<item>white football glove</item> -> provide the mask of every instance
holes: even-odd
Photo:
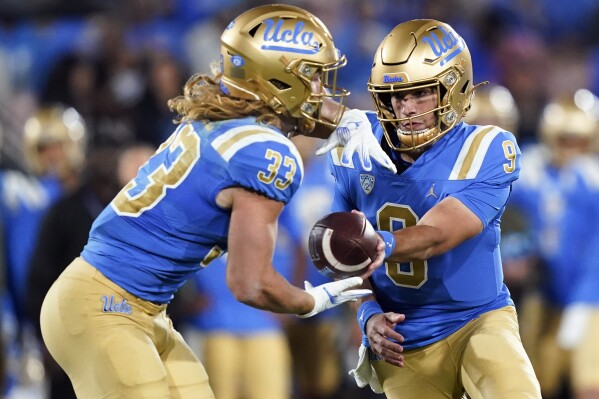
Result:
[[[348,290],[351,288],[360,286],[363,281],[359,276],[349,278],[327,283],[314,287],[307,281],[305,281],[305,291],[313,297],[315,302],[315,306],[309,313],[297,316],[301,318],[307,318],[315,315],[325,310],[349,301],[354,301],[362,297],[372,294],[372,291],[368,289],[362,289]]]
[[[356,109],[345,111],[336,130],[327,138],[322,146],[318,148],[315,154],[320,155],[324,154],[339,146],[343,146],[342,161],[347,164],[354,154],[357,151],[362,167],[369,172],[372,168],[371,158],[386,168],[397,174],[397,169],[389,157],[382,149],[379,143],[373,133],[371,124],[364,112]]]

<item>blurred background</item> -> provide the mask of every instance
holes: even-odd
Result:
[[[38,339],[35,316],[49,283],[78,251],[94,216],[156,147],[173,132],[173,115],[166,106],[167,100],[179,94],[186,79],[195,72],[209,72],[209,65],[219,57],[219,36],[230,21],[246,9],[271,2],[235,0],[1,0],[0,5],[0,161],[3,210],[4,293],[2,325],[4,398],[69,398],[60,391],[65,379],[49,362]],[[330,29],[338,48],[347,56],[348,65],[340,71],[341,85],[351,90],[350,107],[372,109],[370,97],[366,89],[373,53],[384,36],[397,24],[414,18],[433,18],[449,23],[466,41],[472,54],[475,83],[487,80],[502,89],[499,108],[496,104],[472,117],[472,124],[487,118],[505,116],[492,122],[514,132],[522,148],[546,146],[545,162],[552,165],[554,143],[542,134],[544,110],[559,98],[574,98],[575,93],[592,102],[599,92],[599,2],[595,0],[325,0],[280,1],[299,6],[317,15]],[[357,390],[345,375],[355,364],[359,334],[347,327],[355,324],[352,316],[340,311],[306,326],[291,317],[267,321],[263,327],[250,326],[245,333],[227,331],[237,338],[266,330],[285,336],[289,343],[289,375],[282,375],[290,398],[309,399],[378,397],[367,389]],[[538,334],[541,310],[536,306],[550,260],[539,261],[544,217],[551,211],[553,233],[562,208],[532,204],[532,212],[524,199],[506,214],[503,249],[507,284],[537,324],[523,320],[521,325]],[[306,278],[318,279],[304,259],[306,231],[331,203],[332,183],[319,159],[305,179],[314,182],[292,208],[303,229],[280,240],[299,254],[279,261],[298,286]],[[226,322],[202,321],[202,314],[210,305],[209,291],[199,283],[188,286],[172,306],[173,319],[193,338],[201,357],[207,322],[211,333],[220,333],[230,328]],[[569,371],[557,371],[548,378],[556,383],[547,390],[547,398],[574,398]],[[42,141],[34,126],[48,126],[51,111],[59,113],[63,130]],[[581,134],[589,140],[579,152],[585,156],[593,153],[597,128],[591,119],[589,131]],[[68,227],[60,224],[73,215],[72,203],[56,208],[57,201],[66,199],[82,206],[81,216]],[[327,364],[311,364],[305,355],[317,340],[323,347],[313,356]],[[57,190],[43,176],[59,169],[61,189]],[[253,398],[242,387],[240,393],[223,393],[218,399]],[[63,156],[67,165],[41,168],[39,164]],[[306,150],[306,164],[312,163],[313,144],[297,143]],[[52,152],[52,143],[68,140],[71,147]],[[559,317],[568,302],[552,301]],[[55,234],[60,229],[81,232],[77,237]],[[52,254],[63,263],[51,265]],[[53,245],[42,245],[49,239],[57,240]],[[561,204],[554,194],[550,203]],[[242,309],[221,312],[246,312]],[[536,219],[529,216],[538,210]]]

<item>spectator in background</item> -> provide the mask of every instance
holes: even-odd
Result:
[[[157,147],[172,133],[173,120],[177,116],[167,107],[167,101],[177,95],[184,84],[184,78],[187,74],[178,62],[166,52],[154,52],[146,55],[144,62],[144,90],[140,99],[132,109],[136,141],[146,142]]]
[[[572,304],[578,294],[578,286],[583,283],[585,264],[592,263],[588,266],[591,270],[597,267],[592,255],[594,239],[598,234],[593,216],[597,214],[599,182],[599,163],[595,156],[591,156],[592,146],[598,132],[596,116],[591,112],[599,106],[596,96],[586,90],[580,90],[573,96],[555,98],[545,107],[540,124],[541,143],[529,147],[523,154],[522,176],[514,185],[510,205],[521,210],[531,228],[539,278],[538,296],[529,296],[535,303],[523,306],[521,316],[527,329],[523,331],[522,339],[537,373],[545,399],[560,398],[563,392],[567,392],[569,384],[578,395],[599,386],[599,374],[588,373],[597,369],[588,355],[594,346],[571,346],[573,351],[566,351],[558,346],[558,330],[564,309]],[[579,325],[566,323],[562,324],[565,330],[584,332]]]
[[[123,150],[112,146],[108,147],[97,146],[90,149],[86,158],[86,164],[83,170],[81,185],[76,191],[63,197],[49,208],[42,221],[36,245],[32,253],[27,284],[27,310],[36,327],[36,331],[40,340],[39,323],[40,309],[45,295],[52,284],[64,269],[63,266],[79,254],[87,241],[89,232],[93,221],[118,192],[120,188],[136,175],[138,168],[152,155],[152,148],[144,145],[136,145]],[[67,375],[44,349],[43,354],[44,364],[49,385],[49,399],[63,399],[76,398],[70,381]]]
[[[492,56],[497,69],[497,82],[507,88],[512,94],[520,113],[519,122],[517,128],[519,139],[523,146],[537,141],[538,123],[540,116],[549,96],[549,88],[547,84],[549,74],[550,56],[547,45],[539,35],[527,30],[507,31],[498,41]]]

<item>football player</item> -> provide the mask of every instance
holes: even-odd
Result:
[[[56,104],[42,107],[34,112],[27,120],[23,128],[23,138],[24,172],[17,170],[5,170],[0,173],[0,209],[2,216],[5,242],[8,285],[10,296],[19,322],[23,322],[25,313],[23,307],[26,294],[25,287],[29,260],[37,235],[38,226],[45,211],[64,191],[72,190],[77,184],[83,162],[86,136],[86,130],[81,116],[75,109]]]
[[[344,115],[345,123],[369,127],[397,168],[397,174],[376,164],[369,172],[354,160],[344,160],[336,149],[330,152],[330,167],[336,179],[335,211],[360,210],[377,229],[386,242],[385,266],[375,270],[364,286],[372,289],[373,295],[361,300],[356,319],[365,335],[358,365],[352,372],[359,386],[369,385],[389,398],[460,398],[466,393],[472,398],[541,398],[540,388],[530,361],[521,344],[516,313],[510,294],[503,281],[500,253],[500,220],[513,184],[520,172],[520,152],[514,135],[501,127],[469,125],[461,121],[470,107],[474,90],[471,58],[467,45],[450,25],[436,20],[413,20],[398,25],[385,37],[376,51],[368,87],[377,112],[350,111]]]
[[[523,334],[523,340],[539,378],[544,398],[558,398],[566,382],[580,398],[599,397],[599,348],[594,341],[597,334],[596,304],[599,303],[596,288],[588,289],[597,283],[598,263],[595,254],[599,238],[594,221],[599,213],[599,164],[592,152],[598,130],[597,117],[592,113],[599,105],[597,98],[589,90],[578,90],[574,95],[552,99],[545,108],[540,121],[540,143],[523,150],[523,170],[520,180],[515,184],[510,204],[522,210],[532,228],[535,252],[538,262],[539,284],[537,300],[523,308],[522,319],[531,325]],[[594,330],[586,329],[594,325]]]
[[[319,19],[300,8],[284,5],[265,5],[248,10],[231,22],[221,36],[220,68],[211,75],[195,74],[185,85],[183,94],[169,101],[169,107],[180,115],[179,126],[93,223],[88,242],[80,256],[70,264],[48,292],[41,310],[42,337],[51,354],[68,374],[79,398],[117,397],[124,398],[213,398],[205,369],[173,326],[165,310],[174,293],[194,274],[227,251],[226,282],[236,299],[256,308],[308,317],[368,293],[363,290],[347,290],[362,283],[360,276],[302,290],[290,284],[272,266],[278,216],[301,184],[303,173],[302,161],[288,134],[329,134],[337,125],[342,107],[324,106],[326,98],[339,105],[349,93],[336,85],[336,72],[346,62],[335,47],[329,32]],[[339,142],[363,154],[368,136],[333,134]],[[381,264],[384,253],[382,240],[378,256],[364,277]]]
[[[16,336],[8,338],[9,344],[14,344],[16,349],[9,352],[19,353],[18,362],[8,362],[19,366],[30,358],[23,347],[36,347],[37,343],[33,337],[32,322],[26,313],[25,306],[28,295],[26,284],[31,256],[36,242],[41,221],[48,208],[66,192],[74,189],[78,182],[83,162],[87,133],[82,117],[75,109],[59,104],[48,104],[37,109],[26,121],[23,128],[23,153],[12,156],[24,155],[23,170],[9,169],[0,171],[0,216],[2,232],[3,262],[6,266],[6,280],[8,299],[6,309],[16,324]]]

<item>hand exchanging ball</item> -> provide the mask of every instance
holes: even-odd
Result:
[[[312,261],[321,274],[331,278],[338,279],[361,275],[366,272],[369,266],[377,257],[380,238],[378,233],[362,213],[354,212],[335,212],[325,216],[316,222],[309,235],[309,250]]]

